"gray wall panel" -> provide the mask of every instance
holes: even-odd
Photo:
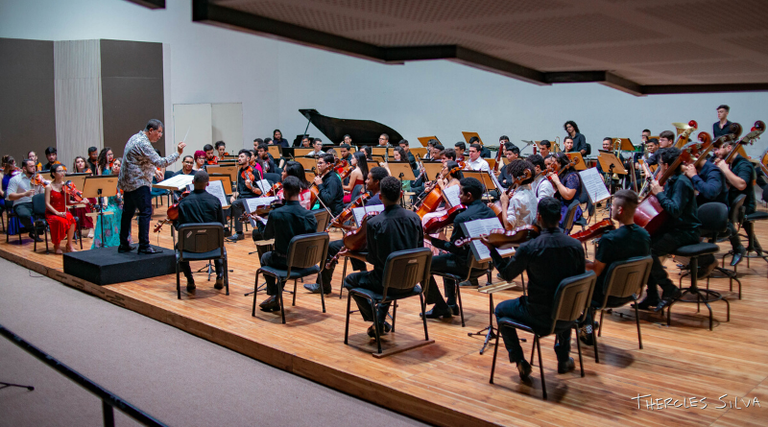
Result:
[[[0,78],[0,154],[10,154],[20,161],[29,150],[35,150],[40,158],[44,158],[43,152],[46,147],[55,144],[56,138],[55,117],[54,66],[53,42],[15,39],[0,39]]]

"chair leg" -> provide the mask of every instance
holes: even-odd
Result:
[[[280,306],[282,324],[286,323],[285,317],[284,302],[283,294],[283,290],[285,283],[284,281],[280,280],[278,282],[278,287],[277,289]],[[294,295],[295,297],[295,292]]]
[[[177,299],[181,300],[180,289],[180,285],[179,266],[179,261],[177,260],[175,264],[176,283],[177,293]]]
[[[492,384],[494,383],[494,377],[496,362],[498,350],[499,339],[500,333],[496,334],[496,335],[494,347],[494,352],[492,362],[492,368],[489,382]],[[499,329],[502,327],[500,324]]]
[[[255,317],[255,311],[257,295],[258,284],[259,270],[257,270],[255,277],[254,289],[253,294],[253,302],[252,313],[252,317]]]
[[[226,290],[226,295],[230,294],[229,284],[229,280],[228,271],[229,273],[228,265],[228,261],[226,257],[225,257],[223,261],[224,274],[224,278]]]
[[[379,327],[378,314],[378,304],[376,304],[374,300],[371,300],[371,306],[373,314],[374,329],[375,333],[375,337],[377,344],[377,349],[378,355],[382,353],[380,331]]]
[[[294,282],[294,286],[292,300],[292,306],[295,306],[296,301],[297,283],[297,279],[295,279]],[[322,292],[321,293],[322,295]]]
[[[392,302],[392,304],[393,312],[391,318],[392,316],[392,325],[391,332],[393,333],[395,332],[396,314],[397,306],[398,308],[397,300],[396,300]]]
[[[547,400],[546,386],[543,367],[542,360],[541,351],[541,347],[538,335],[534,334],[534,342],[537,348],[538,352],[538,358],[540,370],[541,382],[542,382],[543,400]]]
[[[352,299],[349,293],[348,294],[348,299],[346,313],[345,329],[344,340],[344,344],[348,346],[348,337],[349,325],[350,315],[351,299]]]
[[[326,308],[324,298],[324,293],[322,289],[321,290],[320,294],[321,296],[322,313],[326,313]],[[295,297],[296,292],[294,289],[294,299]],[[319,274],[320,274],[319,272],[318,276],[319,278]]]
[[[585,376],[583,365],[583,361],[581,348],[580,341],[577,336],[576,343],[577,341],[577,348],[579,357],[580,369],[581,377]],[[595,339],[594,344],[595,346],[595,350],[597,350],[597,343]],[[597,357],[597,353],[596,351],[596,355]]]
[[[594,324],[590,326],[592,326],[593,330],[592,336],[593,340],[593,345],[595,356],[595,362],[599,364],[599,357],[598,342],[599,330],[597,335],[594,330]],[[577,334],[576,340],[580,350],[580,340]],[[600,329],[602,326],[602,319],[603,311],[601,311]],[[589,310],[593,312],[594,311],[590,306]],[[593,316],[589,316],[589,319],[593,319]],[[583,372],[583,366],[582,369]]]
[[[420,301],[422,318],[425,335],[425,341],[429,341],[428,334],[427,323],[425,314],[426,310],[426,305],[423,296],[423,294],[420,294]]]
[[[344,286],[344,280],[346,276],[348,257],[344,257],[344,263],[342,277],[340,291],[339,295],[339,299],[343,298],[342,297]]]
[[[460,286],[457,282],[455,288],[456,288],[458,304],[460,313],[461,323],[462,327],[465,327],[465,322],[463,310],[463,306],[461,296]]]
[[[638,305],[637,299],[635,299],[635,303],[634,305],[637,328],[638,333],[639,349],[643,349],[641,333],[640,325],[638,308],[637,307],[637,303]],[[601,325],[602,327],[602,322]]]

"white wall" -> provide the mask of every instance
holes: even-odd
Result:
[[[273,128],[280,128],[289,140],[303,131],[307,123],[297,110],[301,108],[315,108],[322,114],[336,117],[375,120],[391,126],[412,142],[419,136],[435,134],[445,143],[461,140],[461,131],[478,131],[487,142],[495,144],[500,134],[508,134],[513,140],[564,137],[562,126],[566,120],[575,120],[590,143],[598,145],[603,136],[628,137],[637,142],[642,129],[648,127],[655,134],[665,129],[673,130],[670,123],[697,120],[701,129],[709,132],[716,118],[715,107],[724,103],[732,107],[731,119],[741,123],[747,131],[757,119],[768,120],[767,93],[737,93],[636,97],[596,84],[572,84],[541,87],[445,61],[427,61],[402,65],[385,65],[191,22],[191,2],[187,0],[168,0],[166,10],[153,11],[122,0],[18,1],[0,0],[0,37],[54,40],[69,40],[102,38],[160,42],[165,44],[166,123],[172,120],[172,104],[197,103],[243,102],[243,146],[249,146],[252,138],[270,136]],[[766,149],[766,142],[758,142],[759,146],[747,148],[753,157]],[[228,141],[229,151],[233,151],[234,141]],[[317,130],[310,126],[310,133],[318,134]]]

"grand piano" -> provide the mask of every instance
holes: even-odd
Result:
[[[390,144],[397,145],[403,138],[398,132],[386,125],[370,120],[344,119],[325,116],[321,114],[315,109],[299,109],[299,112],[308,119],[307,130],[310,123],[323,133],[335,146],[343,142],[343,136],[347,134],[351,136],[354,145],[360,146],[369,145],[378,145],[378,139],[381,134],[385,133],[389,135]],[[301,139],[304,135],[297,135],[293,145],[299,147]]]

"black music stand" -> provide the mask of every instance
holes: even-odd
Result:
[[[101,220],[101,237],[102,247],[105,247],[104,222],[103,217],[105,214],[101,202],[101,197],[111,197],[116,196],[117,190],[118,176],[114,175],[103,175],[99,176],[90,176],[86,177],[82,192],[84,198],[97,198],[98,202],[98,216]],[[109,212],[108,215],[112,215],[115,213]]]

